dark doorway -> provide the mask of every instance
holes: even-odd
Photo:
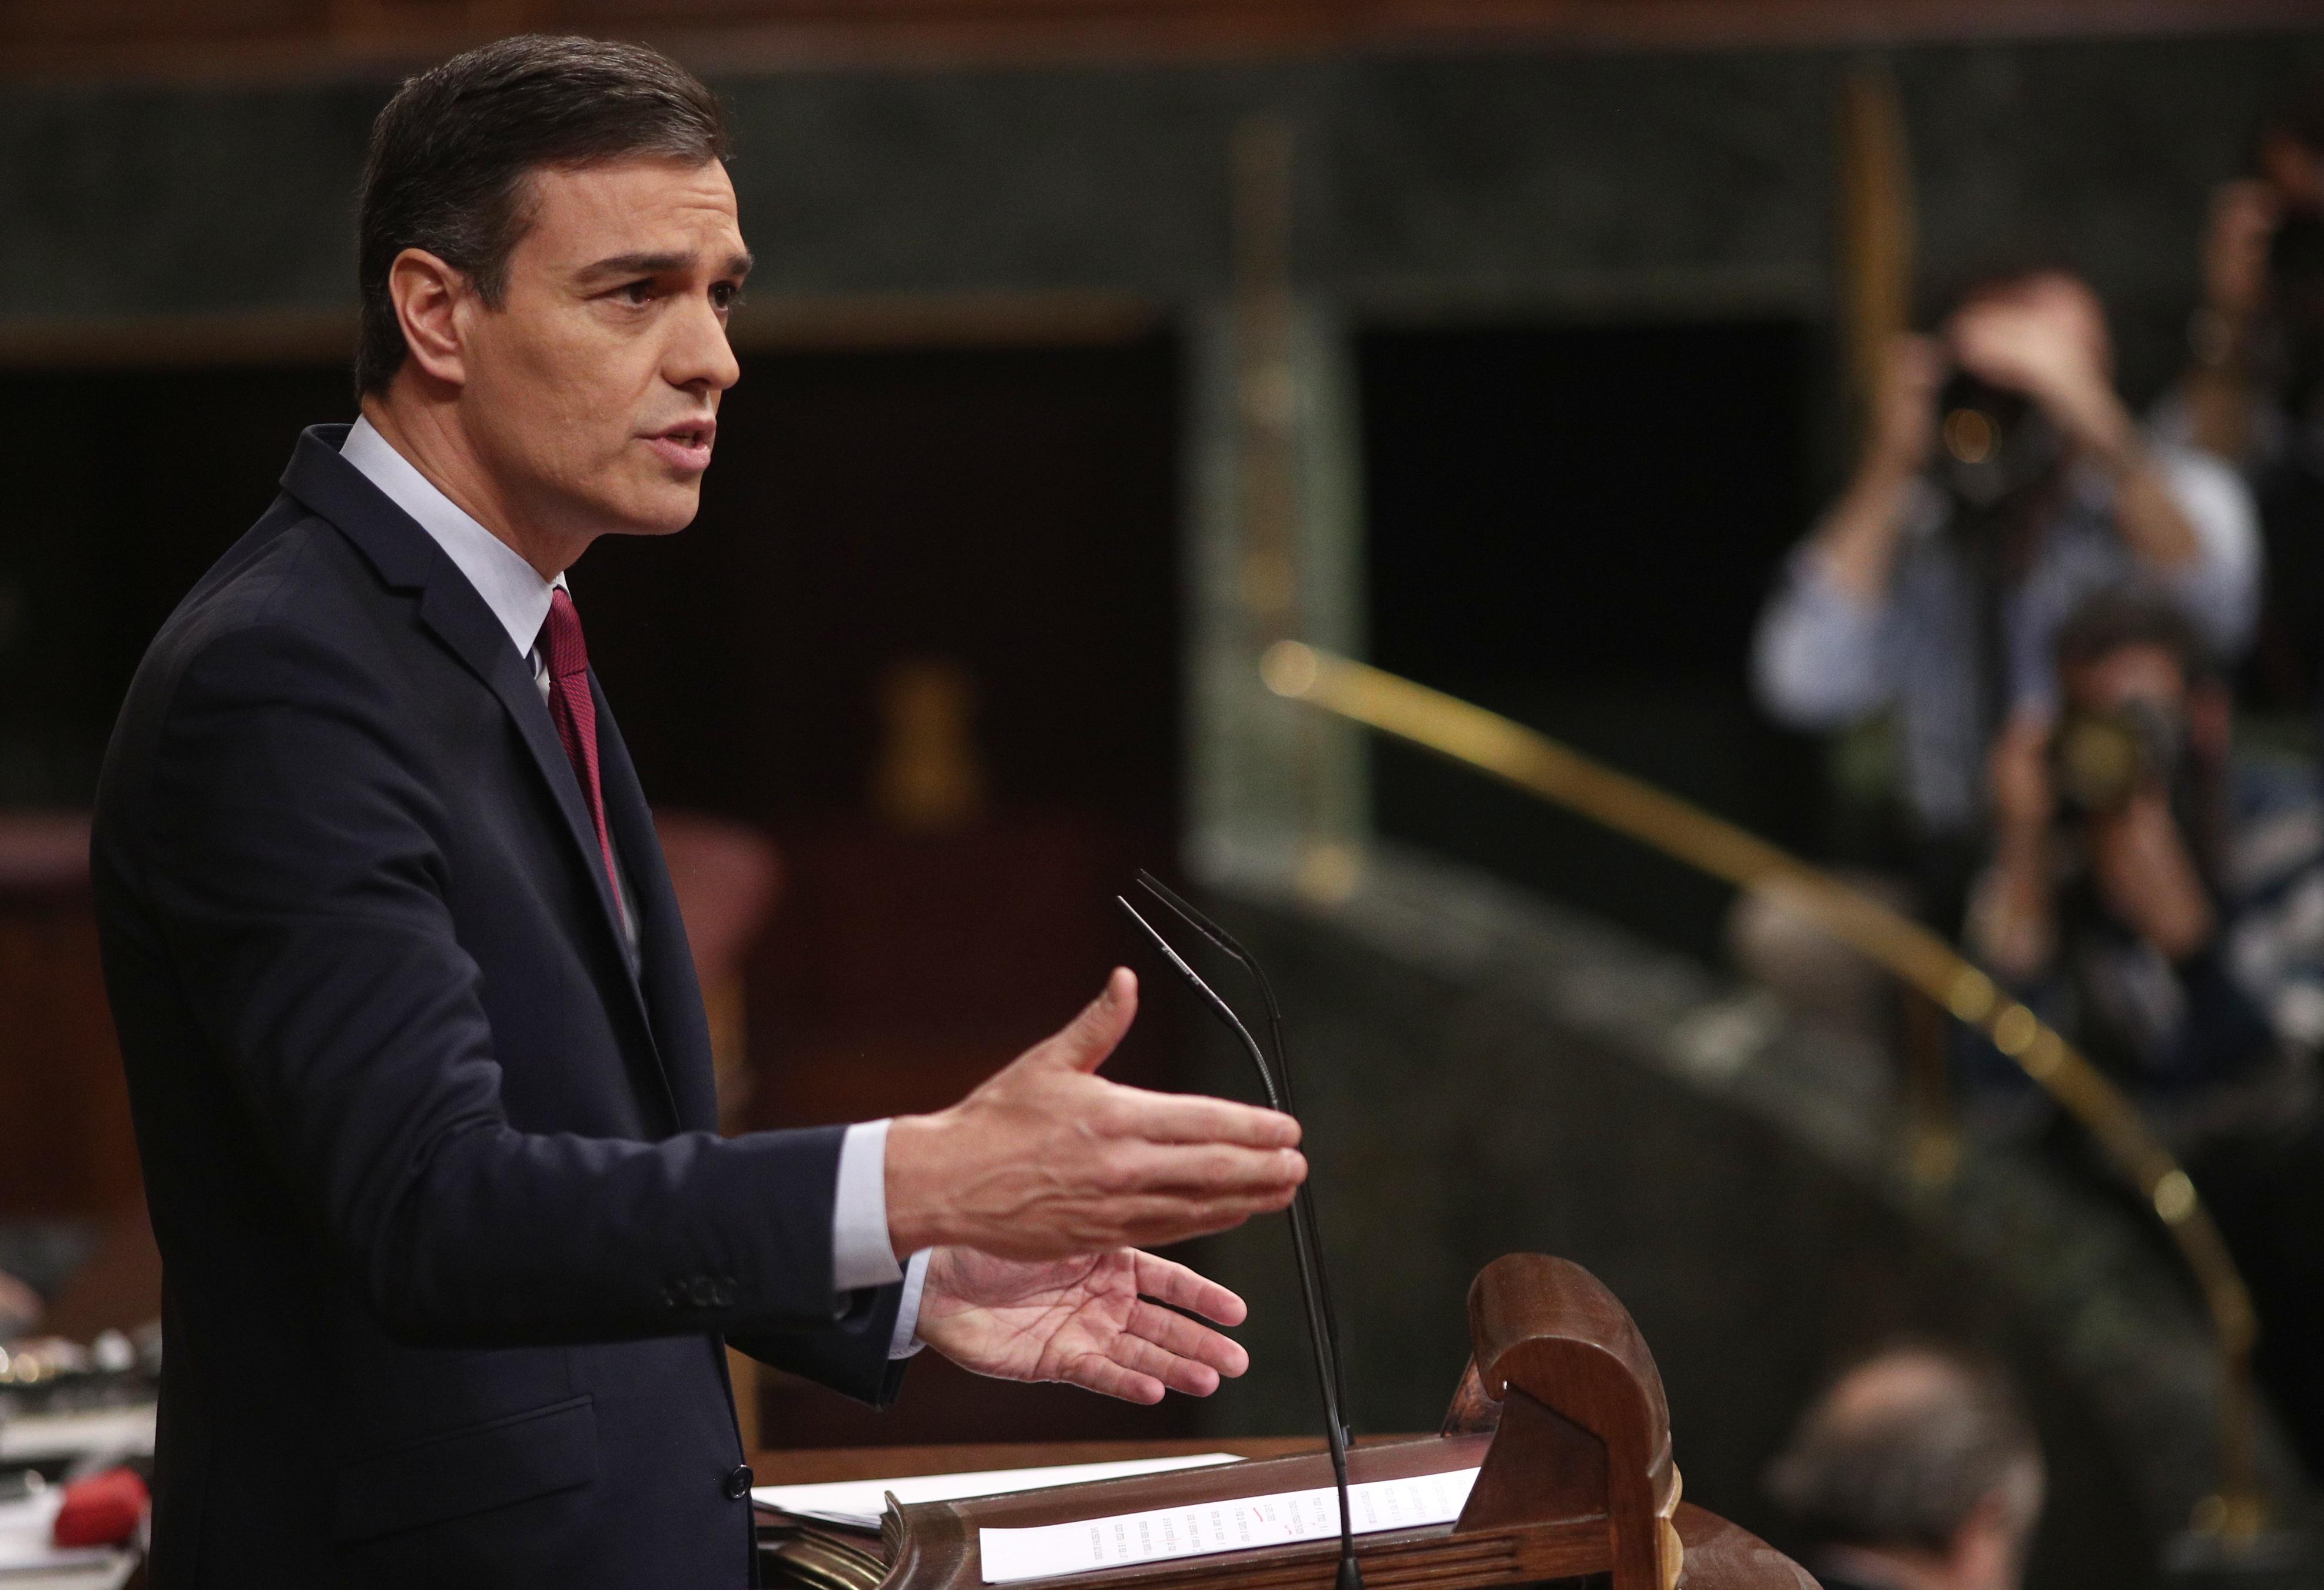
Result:
[[[1369,529],[1371,653],[1379,664],[1504,712],[1788,845],[1809,844],[1816,833],[1818,764],[1812,744],[1771,728],[1748,702],[1745,662],[1755,610],[1806,514],[1809,333],[1794,321],[1373,330],[1360,339]],[[1383,832],[1468,860],[1699,955],[1713,953],[1727,895],[1723,888],[1609,834],[1422,754],[1383,744],[1374,757],[1377,811]]]

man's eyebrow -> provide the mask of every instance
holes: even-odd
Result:
[[[695,263],[696,256],[688,252],[672,253],[634,253],[604,257],[583,268],[579,274],[584,279],[628,278],[661,275],[687,269]],[[747,275],[754,263],[754,257],[745,251],[727,257],[723,274],[738,278]]]

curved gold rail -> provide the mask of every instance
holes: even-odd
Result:
[[[1932,932],[1735,825],[1486,709],[1360,662],[1288,640],[1268,647],[1260,662],[1268,689],[1501,779],[1738,888],[1769,892],[1993,1041],[2081,1123],[2141,1190],[2172,1236],[2199,1285],[2217,1337],[2220,1375],[2218,1491],[2198,1506],[2197,1530],[2246,1542],[2265,1527],[2266,1503],[2258,1482],[2250,1358],[2256,1331],[2249,1294],[2190,1178],[2150,1132],[2131,1103],[2061,1036]]]

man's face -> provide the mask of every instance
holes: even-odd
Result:
[[[2094,716],[2109,716],[2140,705],[2176,720],[2186,708],[2189,689],[2185,667],[2173,649],[2162,644],[2136,643],[2119,647],[2089,661],[2063,670],[2061,680],[2069,709]]]
[[[2067,712],[2054,752],[2061,777],[2079,814],[2100,821],[2099,842],[2122,826],[2114,819],[2141,800],[2153,803],[2153,817],[2163,813],[2184,746],[2196,726],[2190,718],[2190,687],[2184,663],[2170,646],[2136,642],[2061,670],[2061,696]]]
[[[639,160],[576,169],[546,169],[532,175],[531,224],[509,259],[503,301],[496,310],[470,299],[463,312],[463,421],[487,469],[522,495],[538,513],[574,533],[670,533],[696,517],[701,478],[709,463],[720,396],[740,375],[725,334],[726,315],[752,263],[740,233],[734,193],[723,164]]]

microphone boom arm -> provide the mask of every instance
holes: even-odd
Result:
[[[1238,964],[1256,985],[1267,1012],[1270,1041],[1281,1102],[1277,1107],[1296,1116],[1297,1113],[1280,1008],[1270,981],[1257,961],[1233,937],[1144,868],[1138,872],[1137,883],[1169,908],[1217,948]],[[1348,1404],[1335,1305],[1321,1257],[1320,1227],[1314,1213],[1312,1185],[1304,1183],[1296,1194],[1316,1248],[1316,1277],[1324,1323],[1330,1342],[1334,1388],[1340,1408],[1344,1411]]]
[[[1303,1184],[1289,1210],[1296,1263],[1327,1424],[1327,1440],[1338,1497],[1342,1543],[1336,1590],[1362,1590],[1363,1580],[1353,1546],[1347,1461],[1349,1437],[1336,1327],[1323,1271],[1310,1191]],[[1116,896],[1118,904],[1224,1026],[1240,1040],[1259,1076],[1271,1108],[1292,1114],[1287,1075],[1279,1075],[1239,1015],[1124,896]],[[1141,870],[1138,882],[1255,976],[1268,1011],[1280,1061],[1280,1018],[1271,990],[1253,959],[1225,934]]]

